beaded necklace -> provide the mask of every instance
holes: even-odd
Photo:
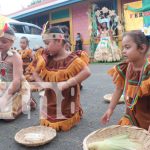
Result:
[[[123,95],[124,93],[124,99],[128,108],[130,108],[132,111],[133,109],[136,104],[138,100],[139,95],[138,97],[139,90],[142,80],[143,74],[148,64],[148,60],[147,59],[145,64],[144,64],[140,73],[140,76],[136,89],[132,100],[130,104],[129,99],[128,97],[127,99],[127,90],[129,78],[129,73],[128,75],[129,70],[128,68],[126,73],[126,77],[124,89]],[[129,68],[131,66],[127,67]],[[132,64],[128,64],[130,65]]]

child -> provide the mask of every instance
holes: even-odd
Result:
[[[148,40],[147,39],[143,32],[139,31],[133,31],[126,33],[123,37],[122,46],[123,44],[123,55],[126,59],[126,62],[121,63],[109,71],[109,74],[113,76],[113,80],[116,85],[116,88],[109,106],[108,109],[102,117],[100,122],[104,123],[104,124],[108,122],[119,100],[119,99],[123,92],[124,94],[126,105],[126,112],[119,122],[120,125],[134,125],[145,129],[148,130],[150,125],[150,73],[149,75],[150,69],[150,60],[146,56],[149,46]]]
[[[1,92],[0,99],[0,119],[13,119],[20,115],[23,110],[28,110],[28,107],[30,103],[30,88],[28,82],[24,79],[22,69],[22,61],[20,56],[16,51],[11,49],[12,46],[14,41],[15,37],[13,30],[11,29],[6,25],[5,25],[4,29],[0,31],[0,94]],[[10,84],[8,83],[11,82]]]
[[[30,49],[29,48],[29,42],[27,38],[25,37],[21,37],[20,40],[20,44],[21,50],[18,51],[22,58],[23,62],[23,73],[25,73],[25,70],[28,66],[32,60],[33,56],[32,54],[32,50]]]
[[[74,52],[66,51],[65,46],[65,39],[63,31],[58,27],[53,27],[49,29],[43,34],[43,40],[46,46],[46,50],[41,50],[43,49],[38,50],[36,54],[35,55],[36,61],[35,70],[33,74],[34,80],[42,82],[42,81],[49,82],[56,82],[58,83],[58,87],[62,90],[62,94],[64,98],[61,104],[61,111],[65,119],[57,118],[56,114],[57,112],[57,102],[56,95],[53,89],[46,89],[45,91],[45,95],[47,99],[47,105],[46,107],[47,113],[42,110],[42,114],[46,115],[46,119],[41,119],[41,125],[49,126],[54,128],[58,131],[62,130],[65,131],[69,130],[71,128],[75,125],[80,121],[82,115],[82,111],[80,103],[80,94],[79,83],[87,78],[90,74],[89,70],[85,62],[80,59]],[[70,105],[74,104],[74,110],[73,112]]]

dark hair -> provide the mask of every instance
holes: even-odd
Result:
[[[47,29],[46,33],[59,33],[64,34],[65,37],[65,34],[60,26],[54,26],[50,28],[48,29]],[[63,39],[63,45],[67,42],[66,38],[66,36],[64,41]],[[57,40],[57,39],[56,38],[56,40]]]
[[[15,36],[15,34],[13,30],[13,28],[12,30],[9,26],[8,29],[4,32],[9,34],[11,34],[9,35]]]
[[[149,45],[149,41],[148,37],[146,37],[144,33],[140,30],[132,30],[134,31],[126,32],[123,36],[123,37],[128,36],[130,36],[136,44],[138,48],[142,48],[142,44],[145,44],[147,47],[146,53],[148,51]]]
[[[19,39],[23,39],[26,40],[27,45],[29,46],[29,41],[27,37],[24,36]]]
[[[100,24],[102,30],[104,30],[104,29],[102,25],[103,24],[107,25],[106,26],[106,30],[108,30],[108,23],[106,22],[104,22]]]
[[[69,36],[69,28],[68,27],[64,25],[65,26],[60,26],[63,32],[64,32],[65,42],[66,43],[70,43]]]

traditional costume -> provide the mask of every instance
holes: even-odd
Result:
[[[13,81],[13,65],[5,60],[8,56],[11,57],[16,53],[18,53],[14,50],[11,49],[7,51],[7,53],[6,57],[2,59],[1,57],[0,62],[0,99],[3,99],[6,103],[7,101],[7,106],[4,108],[0,110],[0,119],[13,119],[23,112],[24,111],[30,111],[30,87],[28,83],[23,76],[21,79],[21,82],[20,89],[12,95],[11,96],[7,93],[9,93],[9,88],[11,85]],[[6,29],[0,31],[0,37],[2,37],[13,41],[15,40],[15,36],[4,32],[8,30],[7,23],[4,28]]]
[[[100,40],[98,44],[95,52],[94,55],[95,60],[98,61],[106,62],[119,61],[121,58],[121,51],[117,45],[115,39],[114,40],[114,35],[116,35],[116,30],[119,29],[120,25],[121,25],[119,19],[119,18],[116,14],[114,10],[109,10],[108,8],[104,7],[100,10],[97,10],[95,13],[97,20],[98,25],[99,23],[98,30],[99,33],[98,37],[100,37]],[[105,23],[107,25],[104,27],[101,25]]]
[[[134,125],[148,130],[148,128],[150,124],[150,59],[147,59],[142,71],[135,71],[133,68],[132,64],[128,63],[122,63],[116,66],[112,69],[109,72],[110,75],[113,76],[114,84],[115,82],[116,86],[122,88],[120,89],[124,89],[124,94],[126,105],[126,112],[119,122],[120,125]]]
[[[2,111],[0,111],[0,119],[13,119],[18,116],[18,115],[22,113],[23,107],[26,107],[29,111],[30,109],[29,107],[30,103],[30,86],[26,80],[24,79],[26,78],[22,78],[21,86],[18,92],[14,93],[12,97],[9,99],[7,99],[8,93],[7,89],[13,80],[13,68],[12,64],[10,64],[4,61],[0,61],[0,77],[1,83],[0,81],[1,90],[0,88],[1,93],[0,97],[9,102],[6,108]]]
[[[109,30],[105,31],[101,31],[100,40],[96,49],[95,54],[94,52],[94,57],[96,61],[101,61],[106,62],[119,61],[121,58],[121,52],[117,45],[116,46],[116,42],[111,39],[110,32]]]
[[[24,50],[18,50],[18,51],[22,58],[23,62],[23,73],[25,73],[25,70],[31,62],[32,60],[32,56],[31,58],[32,54],[32,50],[30,49],[26,49]]]
[[[67,131],[68,130],[79,122],[82,116],[82,109],[80,103],[80,87],[78,83],[77,85],[68,88],[62,91],[63,100],[62,100],[60,109],[62,114],[65,118],[61,118],[57,117],[57,99],[56,94],[53,89],[45,89],[45,95],[47,99],[47,104],[43,104],[42,111],[42,115],[45,118],[41,118],[40,123],[41,125],[48,126],[54,128],[58,131],[63,130],[63,131]],[[48,82],[57,83],[66,81],[75,76],[80,72],[81,72],[83,68],[87,66],[87,65],[83,60],[79,58],[75,52],[70,53],[66,58],[57,61],[53,60],[53,56],[47,55],[45,50],[43,49],[39,49],[36,53],[34,59],[35,57],[35,61],[29,66],[29,70],[36,71],[43,81]],[[49,39],[64,39],[64,38],[63,34],[59,33],[51,33],[47,34],[44,34],[43,37],[44,39],[48,38]],[[87,54],[83,53],[77,53],[88,63],[88,59]],[[72,105],[74,106],[72,111]]]
[[[75,51],[75,54],[81,59],[88,65],[89,63],[89,58],[87,52],[86,52],[82,50],[79,50]]]

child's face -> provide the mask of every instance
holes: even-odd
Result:
[[[105,22],[100,25],[104,28],[107,28],[107,24]]]
[[[57,55],[62,48],[63,48],[62,41],[63,40],[54,40],[50,39],[52,40],[45,40],[44,42],[46,46],[47,53],[52,56],[53,56]]]
[[[12,47],[13,43],[13,41],[5,38],[4,37],[0,37],[0,52],[3,52],[8,50]]]
[[[123,46],[123,55],[125,59],[129,62],[133,62],[139,60],[141,56],[141,54],[138,47],[137,46],[137,45],[132,38],[133,37],[131,37],[127,35],[127,36],[124,37],[122,42]]]
[[[26,49],[28,45],[26,40],[25,39],[21,39],[20,41],[20,45],[21,49]]]

